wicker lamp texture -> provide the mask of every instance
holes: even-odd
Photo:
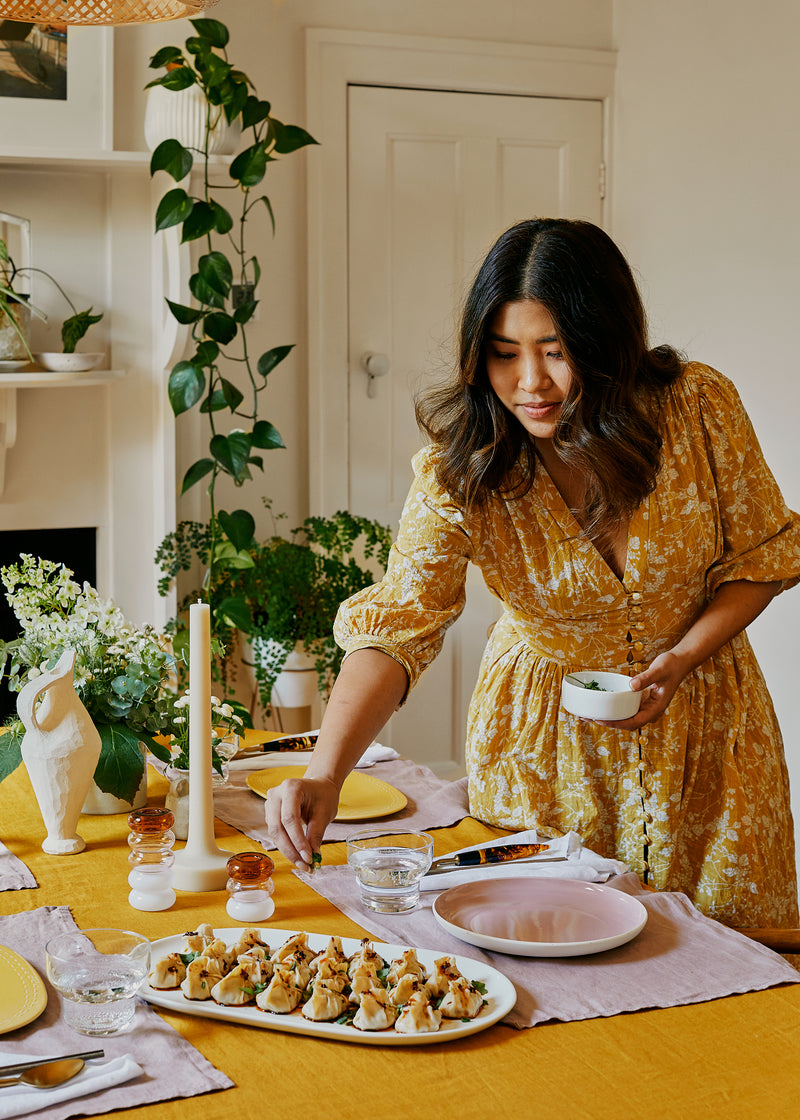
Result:
[[[119,25],[163,21],[196,16],[216,4],[219,0],[0,0],[0,18],[36,23],[57,22],[72,25]]]

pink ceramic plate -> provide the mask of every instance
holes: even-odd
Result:
[[[636,898],[610,887],[567,879],[517,877],[466,883],[445,891],[433,902],[433,912],[440,925],[458,938],[478,947],[514,955],[551,957],[584,955],[607,950],[623,944],[635,937],[646,924],[647,910]]]

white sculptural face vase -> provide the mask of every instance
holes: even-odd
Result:
[[[84,850],[85,842],[76,832],[77,822],[100,756],[101,744],[100,736],[90,716],[74,689],[73,674],[75,650],[66,650],[55,667],[29,682],[20,690],[17,700],[18,713],[26,731],[20,748],[42,816],[47,834],[41,848],[49,854],[59,855],[76,853]]]

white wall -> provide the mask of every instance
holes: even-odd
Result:
[[[800,152],[797,140],[797,108],[800,103],[800,70],[797,57],[800,13],[795,0],[763,0],[756,8],[746,0],[615,0],[615,46],[619,50],[614,139],[612,232],[642,276],[655,339],[669,341],[732,377],[748,409],[768,460],[792,508],[800,509],[800,380],[797,375]],[[800,620],[800,591],[781,596],[749,631],[769,684],[783,729],[794,794],[794,814],[800,826],[800,713],[797,706]]]

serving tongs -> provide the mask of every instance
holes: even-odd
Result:
[[[542,843],[502,845],[465,851],[434,859],[426,875],[434,875],[492,864],[519,861],[545,863],[566,861],[568,857],[564,854],[547,856],[542,854],[549,850],[549,845]]]

